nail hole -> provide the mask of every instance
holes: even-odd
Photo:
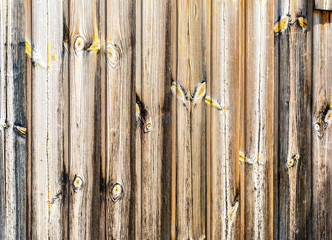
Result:
[[[75,51],[78,52],[82,51],[84,48],[84,40],[83,38],[79,36],[79,37],[76,38],[74,45]]]

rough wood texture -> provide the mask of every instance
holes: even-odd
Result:
[[[177,98],[176,111],[177,116],[176,121],[176,166],[177,170],[176,175],[176,219],[177,231],[176,238],[181,239],[188,239],[192,238],[197,239],[205,235],[205,197],[203,183],[205,186],[205,141],[204,137],[205,127],[205,120],[204,99],[200,100],[196,103],[189,100],[203,78],[203,54],[204,42],[201,33],[204,29],[203,22],[203,4],[199,1],[177,1],[177,74],[174,81],[182,86],[188,97],[188,100],[183,101]]]
[[[170,234],[169,223],[168,204],[165,200],[169,199],[169,190],[170,182],[165,173],[169,170],[170,166],[167,160],[167,157],[171,149],[168,133],[170,129],[170,81],[166,79],[167,75],[166,68],[166,39],[167,1],[158,2],[151,0],[142,0],[140,10],[137,15],[141,14],[141,19],[137,18],[141,25],[141,38],[139,41],[140,45],[136,45],[136,49],[140,49],[140,54],[136,55],[136,61],[141,63],[141,69],[135,73],[141,75],[141,81],[137,89],[137,95],[139,99],[139,110],[140,114],[137,127],[141,129],[137,134],[139,134],[138,139],[141,139],[141,149],[137,149],[141,154],[141,159],[136,159],[141,165],[141,214],[141,238],[146,239],[156,239],[167,238]]]
[[[325,10],[332,11],[332,0],[315,0],[314,4],[315,9],[320,10]]]
[[[99,57],[100,40],[97,9],[97,5],[98,1],[92,0],[87,1],[71,0],[69,8],[70,12],[69,28],[70,54],[69,62],[70,66],[69,71],[70,82],[69,87],[69,112],[70,116],[69,125],[69,183],[69,239],[90,239],[97,236],[99,232],[100,198],[100,129],[100,78],[98,74],[99,64]]]
[[[237,239],[239,235],[240,219],[238,211],[239,199],[239,119],[240,107],[239,84],[239,13],[240,1],[212,1],[211,8],[211,64],[211,90],[207,94],[221,105],[221,110],[211,106],[210,144],[211,172],[207,173],[210,178],[211,189],[210,204],[211,218],[209,239]]]
[[[132,12],[136,5],[132,1],[108,0],[106,5],[107,21],[106,25],[107,29],[106,39],[107,43],[106,47],[107,55],[107,119],[106,123],[107,127],[107,165],[106,194],[107,205],[106,212],[106,230],[108,239],[128,239],[129,229],[129,212],[131,193],[131,147],[135,147],[130,140],[134,118],[135,100],[134,89],[133,66],[133,38],[135,17]]]
[[[2,1],[0,4],[0,20],[1,24],[0,37],[0,47],[1,51],[0,56],[1,61],[0,70],[0,79],[1,91],[0,95],[1,145],[0,178],[1,183],[0,188],[1,219],[0,226],[0,239],[26,239],[26,223],[25,221],[26,211],[26,131],[27,123],[26,116],[26,70],[25,55],[20,53],[25,51],[24,44],[24,1]]]
[[[332,133],[332,74],[331,62],[332,60],[332,45],[331,41],[332,37],[332,13],[316,11],[313,17],[313,45],[315,49],[313,57],[313,101],[312,124],[312,174],[313,184],[312,188],[313,202],[313,216],[312,235],[314,239],[332,239],[331,226],[332,222],[331,211],[331,177]]]
[[[310,222],[306,222],[310,219],[311,193],[311,166],[310,162],[311,158],[311,151],[310,147],[311,135],[310,127],[311,109],[311,30],[311,11],[313,7],[312,2],[300,1],[293,2],[283,1],[279,1],[278,12],[278,17],[282,18],[289,14],[290,18],[287,22],[286,28],[278,33],[276,33],[278,53],[276,61],[279,61],[279,66],[277,80],[279,83],[279,99],[278,108],[279,114],[278,141],[278,171],[279,179],[277,184],[278,190],[278,195],[274,197],[278,199],[278,212],[276,216],[279,220],[278,228],[275,228],[278,233],[275,237],[282,239],[303,239],[310,236]],[[309,24],[301,24],[300,16]],[[276,23],[280,19],[275,19]]]
[[[23,0],[2,0],[0,6],[0,239],[273,239],[330,239],[332,222],[331,205],[331,179],[332,55],[331,1],[309,0],[235,0],[231,1],[209,0],[168,0],[164,1],[142,0]]]
[[[274,119],[273,114],[274,110],[273,106],[274,100],[273,63],[274,36],[271,30],[273,27],[273,19],[269,16],[273,15],[273,2],[269,1],[246,1],[246,49],[245,72],[246,76],[245,83],[245,103],[244,146],[243,153],[247,160],[240,163],[244,165],[244,183],[245,188],[244,193],[241,197],[245,198],[243,206],[245,210],[244,214],[245,234],[245,239],[272,239],[273,231],[273,197],[273,126]],[[260,24],[264,21],[264,25]]]

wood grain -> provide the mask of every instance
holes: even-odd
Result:
[[[69,65],[70,63],[69,73],[70,79],[69,90],[69,112],[70,116],[69,123],[69,184],[70,188],[69,193],[69,239],[88,239],[98,236],[99,231],[100,209],[100,133],[100,78],[98,75],[98,71],[100,64],[98,56],[100,51],[96,45],[100,40],[97,9],[97,0],[84,1],[72,0],[69,7],[70,11],[69,30],[70,52]]]
[[[310,237],[310,223],[307,223],[307,214],[310,214],[311,198],[310,174],[311,168],[310,161],[311,157],[310,140],[311,142],[310,119],[311,107],[310,103],[311,95],[311,27],[310,29],[312,2],[310,0],[307,7],[306,1],[289,2],[287,1],[280,1],[279,10],[279,16],[290,15],[291,20],[287,29],[277,35],[279,71],[278,82],[279,80],[279,101],[278,154],[278,173],[279,177],[278,188],[279,188],[278,199],[279,204],[278,211],[279,226],[277,231],[279,232],[278,238],[285,238],[290,239]],[[308,27],[302,27],[298,24],[298,20],[301,15],[308,23]],[[293,160],[298,153],[299,159]]]
[[[211,35],[211,92],[206,93],[221,104],[223,109],[211,108],[211,133],[210,137],[211,153],[210,179],[211,189],[211,227],[210,239],[235,239],[239,238],[239,226],[240,220],[238,211],[239,191],[239,128],[240,121],[239,118],[240,108],[239,85],[239,14],[240,1],[224,2],[212,1],[211,10],[212,22]]]
[[[181,101],[177,101],[176,107],[177,111],[176,127],[177,131],[176,144],[176,164],[177,169],[176,188],[176,193],[177,203],[176,210],[177,238],[192,238],[196,239],[202,237],[205,233],[205,192],[202,187],[205,181],[204,177],[205,167],[205,141],[200,134],[205,132],[205,117],[204,102],[200,101],[195,105],[189,102],[185,107]],[[176,81],[182,85],[188,96],[190,98],[194,91],[195,87],[204,78],[202,61],[204,60],[203,54],[204,40],[200,34],[201,30],[205,31],[203,24],[203,8],[201,2],[197,1],[193,1],[187,2],[178,0],[177,5],[177,67],[177,77]]]
[[[316,50],[313,55],[313,101],[312,124],[312,174],[313,184],[312,189],[313,203],[313,218],[316,221],[312,221],[312,236],[316,239],[331,239],[331,234],[330,227],[332,222],[331,213],[331,168],[330,157],[332,153],[331,142],[332,144],[332,133],[331,120],[326,119],[331,112],[332,88],[332,71],[330,64],[332,57],[332,43],[331,45],[332,29],[331,25],[332,17],[332,13],[316,11],[313,17],[313,45]],[[316,127],[318,123],[319,128]]]
[[[130,168],[131,158],[131,144],[130,137],[134,136],[132,128],[134,119],[135,100],[134,89],[134,81],[132,69],[133,65],[133,38],[135,16],[131,14],[135,7],[134,3],[130,1],[110,0],[106,3],[107,24],[106,22],[107,32],[106,37],[108,49],[107,50],[107,105],[107,161],[106,198],[107,202],[106,223],[107,239],[127,239],[129,232],[129,212],[131,193],[131,173]]]
[[[315,9],[320,10],[325,10],[332,11],[332,1],[330,0],[315,0],[314,5]]]
[[[26,145],[26,135],[19,132],[17,127],[22,127],[21,130],[26,130],[27,125],[26,114],[26,66],[24,50],[25,50],[24,43],[25,39],[24,32],[24,1],[3,1],[0,6],[1,22],[0,42],[1,48],[1,79],[1,109],[0,113],[1,125],[1,159],[0,172],[1,182],[0,191],[1,215],[4,219],[0,223],[0,237],[6,239],[26,239],[26,224],[25,220],[26,212]]]
[[[244,192],[245,204],[245,239],[271,239],[273,234],[273,209],[269,206],[273,205],[273,117],[274,90],[273,73],[273,33],[271,30],[273,27],[273,4],[269,1],[246,1],[246,50],[245,71],[246,75],[245,86],[245,98],[244,153],[249,162],[244,163],[244,182],[245,188]]]

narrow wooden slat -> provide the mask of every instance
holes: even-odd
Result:
[[[310,237],[310,223],[306,217],[310,212],[311,200],[311,176],[310,172],[311,166],[310,162],[311,156],[310,142],[311,140],[310,122],[311,110],[310,102],[311,96],[311,58],[311,17],[312,1],[298,1],[294,2],[280,1],[279,10],[279,18],[276,22],[288,15],[290,19],[286,21],[285,28],[277,33],[277,42],[279,50],[278,56],[279,66],[279,75],[277,80],[279,81],[279,104],[278,155],[279,194],[278,198],[279,204],[278,209],[279,229],[279,239],[290,239]]]
[[[6,180],[5,182],[6,175],[5,162],[6,164],[5,157],[5,135],[3,125],[6,121],[6,100],[7,96],[6,92],[7,92],[6,76],[7,68],[6,70],[7,36],[7,19],[7,1],[1,1],[0,4],[0,90],[1,88],[0,97],[0,138],[1,136],[0,143],[0,203],[0,238],[3,239],[6,237],[6,211],[5,213],[6,205],[6,196],[5,192],[6,188]]]
[[[239,125],[240,121],[239,72],[239,17],[240,1],[212,1],[212,13],[211,27],[212,35],[211,52],[212,56],[211,63],[211,92],[206,93],[221,105],[219,109],[215,107],[211,106],[211,133],[210,137],[211,151],[211,212],[211,228],[210,239],[239,239],[240,220],[238,211],[239,203]]]
[[[239,16],[239,49],[240,53],[239,58],[239,90],[240,102],[239,129],[240,127],[239,134],[239,150],[244,154],[245,144],[245,99],[246,95],[245,94],[246,90],[245,86],[246,82],[246,70],[245,66],[246,58],[246,30],[245,32],[246,26],[246,0],[241,0],[239,8],[240,13]],[[245,239],[246,233],[245,234],[246,221],[246,217],[245,210],[246,206],[245,201],[246,201],[245,188],[246,188],[245,179],[246,175],[245,174],[246,164],[240,164],[239,167],[240,195],[239,204],[240,226],[240,232],[239,237],[241,240]]]
[[[129,212],[131,193],[131,174],[130,170],[131,152],[131,144],[130,137],[134,136],[132,128],[134,119],[134,103],[135,99],[134,92],[134,82],[132,69],[133,65],[132,59],[133,51],[133,42],[132,35],[134,31],[133,21],[136,21],[132,13],[135,8],[134,3],[130,1],[112,0],[108,0],[106,6],[107,24],[106,22],[107,32],[106,36],[107,44],[107,120],[107,161],[106,198],[107,202],[106,223],[107,238],[112,239],[127,239],[129,232]]]
[[[68,64],[68,52],[64,45],[63,41],[67,36],[63,35],[67,33],[63,30],[65,16],[62,15],[66,11],[64,1],[48,0],[47,11],[47,52],[47,57],[48,67],[46,93],[46,99],[42,100],[47,102],[45,108],[47,112],[47,136],[46,143],[47,159],[48,183],[47,202],[39,203],[41,205],[48,204],[48,235],[53,239],[62,239],[66,234],[66,227],[68,223],[68,208],[67,204],[68,194],[67,190],[68,186],[66,179],[68,163],[68,137],[67,133],[68,127],[68,86],[69,86],[66,68]],[[38,179],[34,174],[31,178]],[[40,94],[33,91],[34,95]]]
[[[273,189],[273,115],[274,93],[273,70],[273,60],[274,36],[272,31],[273,27],[273,2],[269,1],[248,1],[246,7],[246,58],[245,109],[244,152],[247,162],[243,162],[245,170],[245,191],[244,195],[245,199],[245,239],[272,239],[273,231]]]
[[[315,9],[320,10],[325,10],[332,11],[332,0],[315,0],[314,5]]]
[[[312,227],[313,231],[312,235],[314,239],[331,239],[331,225],[332,221],[331,212],[331,165],[330,161],[332,152],[331,144],[332,140],[332,70],[330,64],[332,60],[332,46],[331,42],[332,34],[332,28],[331,24],[332,18],[332,13],[326,12],[314,12],[313,21],[313,45],[316,50],[313,54],[313,100],[312,127],[313,131],[312,144],[312,174],[313,184],[312,188],[313,202],[313,216]]]
[[[97,8],[98,1],[92,0],[86,1],[72,0],[69,7],[70,11],[69,29],[70,35],[70,56],[69,60],[70,66],[69,70],[70,74],[69,112],[70,116],[69,127],[69,143],[70,147],[69,158],[69,184],[70,188],[69,197],[69,239],[83,239],[98,238],[100,219],[100,148],[100,78],[98,74],[99,64],[100,41]]]
[[[177,208],[177,180],[176,182],[177,176],[177,146],[176,148],[177,141],[176,137],[177,131],[177,99],[173,97],[172,100],[171,111],[172,117],[171,115],[172,126],[171,133],[173,137],[172,140],[172,152],[171,157],[172,161],[171,172],[171,238],[172,240],[176,239],[177,235],[177,228],[176,224],[177,214],[176,210]],[[177,53],[178,55],[177,48],[178,50],[177,39],[178,35],[177,26],[178,17],[177,16],[177,0],[170,0],[170,9],[169,11],[170,19],[169,23],[170,27],[170,42],[171,40],[170,47],[171,51],[170,55],[171,79],[177,79]]]
[[[49,150],[48,145],[48,107],[48,91],[47,87],[48,81],[48,73],[47,68],[48,60],[47,17],[47,1],[40,2],[36,0],[31,0],[32,16],[32,24],[31,39],[27,39],[34,50],[30,52],[31,60],[33,64],[32,68],[31,83],[31,139],[31,225],[31,237],[34,239],[47,239],[49,235],[49,206],[48,201],[50,200],[49,195],[49,179],[48,154]]]
[[[134,204],[134,224],[131,224],[133,229],[131,229],[131,238],[136,239],[140,239],[142,236],[142,171],[142,127],[140,107],[136,98],[135,109],[135,118],[136,122],[135,127],[136,127],[135,138],[135,159],[134,163],[135,168],[134,173],[132,176],[133,188],[132,197]],[[135,19],[136,24],[135,35],[135,92],[138,96],[142,96],[142,0],[136,0],[135,5],[136,18]]]
[[[26,212],[26,207],[25,203],[26,197],[26,129],[27,125],[26,114],[26,69],[24,39],[24,1],[5,1],[1,3],[1,36],[0,40],[1,48],[1,103],[1,110],[0,114],[1,124],[1,138],[1,156],[0,175],[2,184],[0,188],[1,217],[4,217],[0,224],[1,237],[5,239],[26,239],[26,224],[25,220]],[[22,132],[18,131],[20,128]]]
[[[161,225],[162,221],[163,211],[162,207],[163,201],[163,195],[168,193],[162,192],[163,188],[162,180],[164,153],[166,145],[164,143],[164,123],[165,94],[170,94],[170,83],[166,84],[165,72],[166,48],[166,16],[167,10],[166,5],[166,1],[158,2],[151,0],[143,0],[141,8],[142,14],[142,20],[141,31],[142,35],[141,44],[141,54],[136,56],[137,58],[142,57],[141,64],[141,94],[138,95],[142,102],[140,111],[142,115],[141,132],[142,147],[141,154],[141,167],[142,215],[142,239],[159,239],[166,236],[161,235],[162,227],[167,227]],[[164,87],[168,85],[168,90]]]
[[[106,1],[102,0],[96,1],[96,16],[99,21],[98,28],[100,36],[100,47],[101,51],[100,56],[100,66],[98,74],[100,83],[100,107],[98,111],[100,111],[100,126],[99,130],[101,134],[100,139],[100,177],[100,214],[99,239],[106,239],[106,182],[106,147],[107,149],[106,142],[107,137],[106,126],[106,114],[107,110],[106,103],[106,94],[107,90],[106,81],[106,67],[107,61],[105,52],[106,46]]]
[[[184,104],[178,97],[177,104],[177,121],[176,125],[177,133],[176,145],[177,156],[176,160],[177,164],[176,194],[177,202],[177,232],[176,236],[180,239],[189,238],[197,239],[205,235],[205,185],[204,173],[205,171],[205,140],[200,133],[205,132],[205,119],[204,100],[202,99],[195,104],[190,102],[190,98],[194,92],[195,88],[203,78],[203,47],[204,41],[201,35],[201,30],[205,31],[202,25],[203,15],[203,9],[201,1],[178,1],[177,11],[178,15],[177,28],[178,26],[177,51],[177,82],[182,85],[189,99]]]

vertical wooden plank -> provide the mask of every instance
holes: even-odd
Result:
[[[172,161],[171,172],[171,238],[172,240],[176,239],[177,235],[177,211],[176,213],[177,205],[177,146],[176,148],[177,140],[176,136],[177,134],[177,99],[172,97],[172,103],[171,107],[172,117],[171,116],[172,126],[171,132],[172,136],[172,152],[171,157]],[[178,51],[177,53],[178,46],[177,41],[178,33],[177,28],[178,30],[177,0],[170,0],[170,38],[171,44],[170,48],[171,54],[170,52],[171,68],[171,79],[177,79],[177,67],[178,61],[177,57]]]
[[[6,197],[5,192],[6,188],[6,184],[5,177],[6,179],[5,158],[5,132],[4,134],[5,129],[3,124],[6,122],[6,96],[7,98],[6,89],[6,73],[7,71],[6,66],[7,56],[6,58],[7,48],[7,5],[7,1],[1,1],[0,4],[0,90],[1,88],[0,95],[0,138],[1,136],[0,143],[0,203],[0,238],[3,239],[6,237],[6,211],[5,213],[6,205]]]
[[[137,96],[142,96],[142,0],[135,0],[135,21],[136,25],[135,34],[135,92],[136,94],[135,113],[135,162],[134,160],[135,167],[134,173],[132,176],[133,188],[132,197],[134,204],[134,212],[135,220],[134,224],[130,224],[135,228],[133,229],[130,237],[136,239],[142,238],[142,177],[142,126],[140,108],[141,110],[140,98]]]
[[[32,64],[31,87],[31,179],[31,237],[34,239],[47,239],[49,236],[49,194],[49,169],[48,164],[49,160],[48,153],[48,107],[48,91],[47,87],[48,81],[48,73],[47,69],[48,59],[48,34],[47,1],[40,2],[36,0],[31,0],[32,17],[31,40],[30,45],[32,50],[28,52],[31,57]]]
[[[245,96],[245,134],[244,138],[245,149],[244,153],[245,159],[241,159],[244,165],[245,171],[245,231],[245,239],[273,239],[273,233],[273,139],[274,88],[273,73],[274,64],[273,60],[274,36],[271,30],[273,27],[273,2],[269,1],[248,1],[246,7],[246,80],[245,87],[246,91]]]
[[[172,84],[180,84],[178,87],[182,86],[185,93],[190,99],[185,99],[181,102],[181,96],[177,101],[177,121],[176,125],[177,133],[176,146],[177,156],[176,160],[177,164],[176,194],[177,200],[177,238],[192,238],[196,239],[205,235],[205,180],[204,176],[205,168],[205,140],[201,134],[205,135],[205,112],[203,98],[193,100],[191,97],[195,91],[200,92],[196,87],[200,86],[204,87],[204,96],[205,94],[206,83],[201,82],[204,76],[203,73],[204,40],[201,35],[205,30],[203,26],[203,11],[202,2],[198,1],[177,1],[177,11],[178,17],[177,22],[178,32],[177,45],[178,43],[177,58],[177,80]]]
[[[24,40],[24,1],[2,1],[0,11],[1,17],[1,29],[0,36],[1,54],[0,58],[1,64],[1,111],[0,115],[1,123],[1,156],[0,169],[1,184],[0,191],[1,215],[4,219],[0,223],[0,227],[1,237],[5,239],[26,239],[26,222],[25,222],[26,208],[25,202],[26,196],[26,129],[27,125],[26,120],[26,70]]]
[[[31,39],[28,32],[26,39],[27,55],[31,58],[32,64],[32,77],[29,85],[31,101],[29,101],[29,109],[31,109],[29,120],[29,125],[31,128],[31,139],[29,138],[31,165],[31,215],[29,221],[29,226],[31,229],[31,237],[38,239],[50,238],[60,239],[67,234],[66,232],[68,208],[67,203],[67,186],[68,148],[68,138],[66,134],[68,127],[68,81],[67,74],[68,54],[63,41],[66,37],[66,31],[63,29],[65,16],[66,1],[54,1],[50,0],[42,3],[32,1],[33,10],[32,15],[32,21],[33,25]]]
[[[312,235],[314,239],[331,239],[331,225],[332,221],[331,212],[331,168],[330,157],[332,153],[331,142],[332,144],[332,70],[330,65],[332,60],[332,46],[331,42],[332,34],[332,13],[315,11],[313,15],[313,46],[316,51],[313,54],[313,100],[312,127],[313,131],[312,146],[312,174],[313,184],[312,188],[313,202],[313,208]]]
[[[70,186],[69,207],[69,239],[89,239],[93,237],[98,237],[100,222],[100,177],[100,139],[101,135],[100,130],[100,78],[98,71],[100,64],[99,54],[100,46],[100,39],[98,25],[97,5],[98,1],[92,0],[86,1],[72,0],[70,3],[70,25],[69,29],[70,35],[70,66],[69,70],[70,74],[70,95],[69,99],[70,117],[69,143],[70,147],[69,158],[69,181]]]
[[[332,11],[332,0],[315,0],[314,4],[314,8],[318,10],[325,10]]]
[[[106,7],[107,21],[107,33],[106,37],[107,43],[107,119],[107,183],[106,187],[107,213],[106,226],[108,239],[128,239],[129,230],[129,207],[131,195],[131,174],[130,170],[131,152],[131,143],[130,139],[133,125],[134,95],[133,63],[132,59],[133,55],[133,42],[132,35],[134,31],[134,19],[133,10],[135,9],[134,2],[130,1],[109,0]]]
[[[66,235],[65,227],[68,223],[67,192],[68,184],[65,177],[68,173],[68,143],[68,136],[66,130],[68,130],[68,80],[66,68],[64,68],[68,63],[68,53],[64,46],[63,39],[65,39],[63,26],[64,26],[65,1],[48,0],[47,11],[47,34],[48,44],[47,48],[48,54],[47,53],[48,70],[46,91],[47,111],[47,148],[48,186],[48,225],[48,233],[50,238],[55,239],[61,239]],[[39,94],[37,91],[33,94]],[[35,175],[31,177],[37,178]]]
[[[245,86],[246,82],[246,69],[245,65],[246,61],[246,0],[241,0],[239,8],[239,49],[240,53],[239,58],[239,92],[240,100],[239,129],[239,149],[241,153],[244,153],[245,145],[245,115],[246,107],[245,109],[246,95],[246,90]],[[239,237],[241,240],[245,239],[246,235],[245,229],[246,225],[246,216],[245,212],[246,204],[245,205],[246,198],[245,191],[246,187],[245,176],[246,178],[245,172],[246,164],[239,164],[239,175],[240,189],[239,196],[240,194],[239,204],[240,226],[240,232]]]
[[[211,133],[210,137],[211,151],[211,233],[210,232],[211,239],[239,239],[240,218],[238,213],[239,199],[239,120],[240,107],[239,86],[239,19],[240,1],[212,1],[212,29],[211,27],[212,35],[211,51],[212,56],[211,63],[211,92],[207,93],[213,101],[219,104],[219,106],[211,105]]]
[[[100,143],[100,202],[100,214],[99,239],[106,239],[106,170],[106,147],[107,132],[106,125],[106,114],[107,110],[106,101],[106,94],[107,90],[106,81],[106,52],[105,54],[106,46],[106,0],[99,0],[96,5],[97,14],[96,16],[99,21],[96,21],[99,30],[98,34],[100,35],[100,47],[101,51],[100,56],[100,66],[98,74],[100,83],[100,109],[97,111],[100,111],[100,126],[99,130],[101,134],[100,139],[99,137]],[[98,174],[97,169],[95,174]],[[97,32],[95,29],[95,33]]]
[[[163,165],[167,149],[167,143],[165,137],[171,137],[165,134],[164,126],[166,126],[170,111],[164,111],[168,109],[166,94],[170,95],[170,81],[166,82],[166,62],[166,25],[167,1],[159,2],[148,0],[143,0],[141,8],[142,13],[141,38],[141,50],[141,54],[136,57],[142,57],[141,62],[141,94],[138,94],[138,98],[142,101],[140,105],[142,134],[141,135],[142,142],[141,157],[141,176],[142,180],[141,185],[142,197],[142,239],[159,239],[163,237],[167,238],[167,235],[162,236],[162,222],[164,223],[163,227],[167,227],[167,215],[163,214],[164,196],[168,193],[164,191],[163,185],[169,184],[165,181],[162,186],[162,175],[168,165]]]
[[[279,109],[278,150],[279,195],[278,217],[279,221],[279,238],[283,239],[285,238],[290,239],[310,237],[310,222],[311,190],[311,150],[310,146],[311,136],[310,126],[311,110],[311,41],[311,11],[313,7],[312,1],[283,1],[279,0],[279,16],[275,23],[274,30],[277,36],[279,69],[279,74],[278,78],[279,84]]]

